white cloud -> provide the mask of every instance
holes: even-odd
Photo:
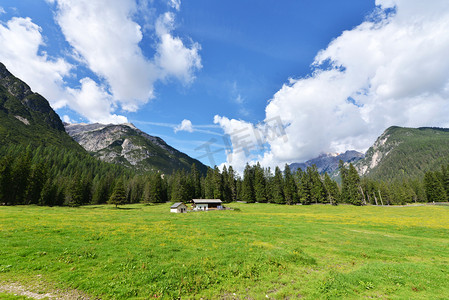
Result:
[[[172,35],[171,32],[174,27],[174,14],[167,12],[159,17],[156,23],[156,33],[160,41],[157,47],[157,53],[155,59],[155,61],[161,70],[162,77],[173,76],[186,83],[192,82],[194,78],[194,71],[202,68],[201,59],[199,55],[200,46],[197,42],[192,44],[191,48],[186,47],[181,39]]]
[[[154,56],[149,58],[144,55],[139,45],[142,41],[143,35],[140,25],[133,21],[133,17],[143,8],[147,8],[149,1],[141,0],[136,5],[136,0],[47,0],[48,3],[55,6],[55,19],[71,47],[72,57],[77,63],[81,63],[96,74],[101,79],[96,83],[90,78],[81,79],[81,88],[68,88],[64,78],[74,75],[73,71],[76,67],[60,57],[56,58],[49,57],[43,50],[45,46],[42,29],[29,18],[13,18],[5,24],[0,24],[0,59],[10,71],[28,83],[33,89],[46,97],[55,109],[68,106],[91,121],[96,122],[102,120],[110,122],[120,122],[127,119],[114,113],[120,108],[125,111],[136,111],[150,99],[154,97],[154,85],[156,81],[176,77],[186,84],[193,81],[195,71],[201,68],[200,45],[192,42],[191,48],[186,47],[181,39],[172,35],[175,26],[174,15],[170,13],[164,14],[159,18],[151,14],[152,21],[146,15],[142,18],[155,24],[149,29],[154,30]],[[180,1],[172,0],[169,4],[179,11]],[[79,97],[86,97],[93,103],[88,103]],[[65,49],[61,49],[61,55],[66,55]]]
[[[119,101],[123,109],[130,111],[136,111],[140,105],[153,97],[153,84],[158,75],[156,66],[144,56],[139,46],[143,36],[139,25],[130,18],[136,10],[136,2],[131,0],[102,0],[98,1],[82,0],[56,0],[57,5],[56,20],[60,26],[64,35],[77,54],[83,58],[90,69],[101,77],[105,79],[115,100]]]
[[[112,96],[106,91],[102,87],[98,86],[96,82],[89,78],[85,78],[80,81],[81,85],[81,89],[67,89],[72,97],[71,102],[71,106],[76,111],[82,111],[84,116],[90,121],[106,124],[111,123],[127,123],[128,121],[126,117],[114,114],[113,115],[114,108]]]
[[[180,10],[181,0],[168,0],[170,6],[176,10],[178,11]]]
[[[114,100],[119,102],[122,108],[127,111],[136,111],[143,104],[154,97],[154,83],[158,80],[173,76],[189,84],[194,78],[194,71],[201,68],[201,60],[198,52],[200,48],[199,44],[193,43],[191,48],[186,48],[180,38],[173,37],[171,33],[174,28],[174,14],[166,13],[157,18],[155,27],[157,40],[155,59],[145,57],[139,45],[143,37],[141,26],[131,19],[138,9],[135,0],[101,0],[97,1],[85,0],[54,0],[57,4],[56,20],[61,27],[63,34],[74,49],[76,54],[83,58],[89,68],[107,82]],[[173,1],[174,5],[179,8],[180,1]]]
[[[47,98],[54,109],[62,108],[66,105],[86,117],[89,121],[96,122],[118,123],[126,122],[126,118],[112,114],[113,108],[113,99],[103,90],[96,85],[91,79],[87,78],[81,80],[81,89],[73,89],[65,87],[64,77],[69,76],[73,66],[63,59],[54,59],[50,57],[44,52],[40,51],[40,47],[44,46],[43,37],[41,34],[42,29],[37,25],[32,22],[30,18],[13,18],[4,26],[0,24],[0,60],[3,61],[10,72],[24,81],[35,91],[43,95]]]
[[[72,123],[72,122],[71,118],[67,115],[63,115],[62,120],[63,122],[68,123]]]
[[[0,14],[5,14],[6,12],[3,7],[0,6]]]
[[[177,133],[179,131],[183,131],[192,132],[194,131],[192,123],[190,120],[184,119],[179,125],[174,128],[174,132]]]
[[[50,57],[44,52],[40,51],[41,47],[45,46],[43,37],[41,34],[42,29],[38,25],[34,24],[30,18],[18,18],[14,17],[5,24],[0,24],[0,59],[11,73],[20,78],[30,85],[33,90],[47,97],[54,108],[59,108],[65,105],[63,84],[64,84],[63,78],[68,75],[73,66],[62,59],[54,59]]]
[[[449,126],[449,61],[446,56],[449,51],[449,2],[443,0],[428,2],[406,0],[379,0],[375,3],[380,5],[372,20],[367,20],[352,30],[344,32],[317,55],[314,62],[315,70],[309,77],[293,80],[283,86],[273,97],[266,108],[266,120],[280,117],[286,126],[287,140],[280,136],[269,141],[270,149],[259,160],[266,165],[289,163],[309,159],[323,152],[340,151],[351,149],[366,150],[380,133],[390,125],[411,126]],[[221,124],[224,131],[228,132],[240,127],[240,123],[230,121],[228,125]]]

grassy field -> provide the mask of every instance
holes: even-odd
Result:
[[[79,208],[22,206],[0,208],[0,284],[17,283],[41,293],[56,290],[75,290],[104,299],[114,298],[121,299],[187,298],[220,299],[315,298],[448,299],[449,289],[449,207],[432,206],[410,207],[296,206],[282,206],[270,204],[229,204],[241,210],[170,214],[168,204],[154,206],[130,205],[118,210],[110,206],[88,206]]]

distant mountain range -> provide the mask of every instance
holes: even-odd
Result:
[[[340,154],[332,153],[327,154],[323,154],[317,157],[307,161],[303,163],[294,163],[289,165],[291,170],[295,171],[300,168],[304,171],[309,167],[316,165],[319,172],[323,175],[326,171],[328,174],[332,174],[338,170],[339,161],[341,160],[346,163],[354,163],[363,158],[364,154],[354,150],[349,150],[344,153]]]
[[[207,167],[199,161],[188,156],[165,143],[161,138],[149,135],[141,131],[131,124],[110,125],[96,124],[64,124],[45,98],[38,94],[31,91],[28,85],[10,73],[2,63],[0,63],[0,145],[18,144],[40,146],[52,145],[80,152],[89,153],[102,160],[141,170],[157,170],[167,173],[181,169],[189,170],[194,162],[201,173],[207,172]]]
[[[299,167],[303,170],[315,164],[322,175],[326,172],[334,178],[338,179],[339,174],[338,170],[338,166],[340,159],[347,164],[352,163],[355,167],[361,176],[365,176],[377,180],[392,181],[413,178],[421,178],[428,171],[437,171],[441,170],[441,165],[449,165],[449,129],[424,127],[420,128],[406,128],[394,126],[387,129],[364,154],[356,151],[347,151],[342,154],[323,154],[316,158],[309,160],[304,163],[294,163],[289,166],[295,172]]]
[[[114,125],[112,124],[72,124],[64,123],[67,133],[85,149],[96,157],[104,161],[119,164],[138,169],[149,170],[159,170],[166,173],[170,173],[174,170],[181,169],[189,170],[194,163],[199,171],[205,174],[207,167],[197,160],[192,158],[170,146],[160,138],[146,134],[130,123]]]

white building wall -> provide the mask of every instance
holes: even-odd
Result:
[[[196,206],[198,210],[208,210],[208,204],[197,204]]]

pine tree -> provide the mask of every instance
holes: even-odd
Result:
[[[447,198],[447,196],[444,188],[442,183],[435,172],[426,172],[424,178],[424,184],[428,203],[429,202],[445,202]]]
[[[39,163],[34,165],[33,164],[28,185],[25,194],[25,204],[38,204],[41,194],[41,192],[47,180],[48,173],[47,166],[42,162]]]
[[[83,184],[81,180],[81,175],[77,172],[72,179],[68,179],[69,183],[67,184],[68,188],[66,192],[66,203],[70,206],[78,206],[83,204],[84,200],[83,201],[84,189]]]
[[[205,195],[204,195],[206,199],[210,199],[214,198],[214,173],[213,169],[209,168],[208,167],[206,177],[204,181],[204,191]]]
[[[189,193],[185,175],[180,171],[178,169],[175,174],[173,179],[172,180],[172,186],[171,201],[174,202],[182,202],[190,200],[189,197]]]
[[[164,186],[163,181],[160,174],[156,172],[156,173],[151,174],[151,175],[145,185],[143,198],[143,202],[146,203],[161,203],[165,201],[164,192]]]
[[[48,178],[42,188],[38,202],[38,206],[39,205],[53,206],[57,204],[58,193],[58,189],[50,178]]]
[[[219,169],[216,165],[214,168],[213,182],[214,188],[213,198],[216,199],[223,199],[223,195],[224,185],[222,174],[221,174]]]
[[[281,204],[285,204],[284,189],[284,179],[281,171],[279,167],[275,167],[275,173],[272,181],[272,185],[273,199],[275,203]]]
[[[118,205],[122,205],[126,203],[126,192],[124,186],[124,184],[122,180],[119,180],[117,181],[112,194],[108,201],[108,204],[112,204],[116,206],[117,209]]]
[[[31,168],[31,148],[27,146],[25,153],[21,153],[15,162],[12,168],[11,177],[12,178],[11,182],[12,188],[11,193],[12,191],[11,199],[13,202],[12,204],[24,204],[24,197],[29,183]]]
[[[297,203],[297,190],[294,178],[291,172],[290,168],[288,164],[285,164],[284,175],[284,185],[283,190],[285,198],[286,203],[289,205]]]
[[[327,196],[327,202],[328,202],[333,205],[337,205],[338,204],[338,200],[340,196],[339,193],[338,183],[331,179],[327,172],[324,175],[324,184]]]
[[[254,169],[248,164],[247,164],[244,170],[244,175],[242,183],[242,200],[248,203],[253,203],[257,200],[255,199],[254,182]]]
[[[255,198],[256,202],[263,203],[267,202],[266,179],[265,181],[264,171],[262,167],[261,167],[259,163],[257,163],[254,169],[254,188]]]
[[[193,194],[192,198],[197,199],[201,198],[202,197],[201,182],[201,177],[199,172],[195,163],[193,163],[191,167],[191,175],[193,187]]]
[[[326,193],[325,188],[318,171],[316,165],[312,165],[312,166],[307,168],[308,177],[311,184],[310,191],[311,202],[320,203],[324,203],[326,198]]]
[[[3,157],[0,161],[0,199],[8,205],[9,204],[14,204],[12,188],[11,176],[12,168],[12,163],[10,163],[14,160],[8,155]]]
[[[237,183],[235,171],[233,170],[232,166],[229,166],[228,170],[227,183],[228,187],[229,185],[230,193],[230,201],[237,201]]]
[[[348,171],[348,176],[347,176],[349,187],[349,196],[350,194],[349,203],[350,203],[354,205],[362,205],[364,201],[363,192],[361,188],[361,183],[360,178],[354,166],[350,163]]]

